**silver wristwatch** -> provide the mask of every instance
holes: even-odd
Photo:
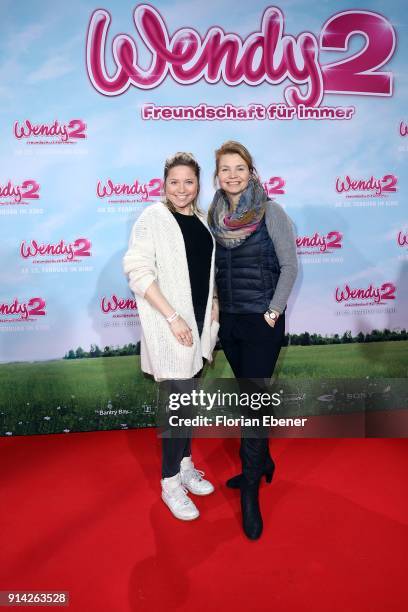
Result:
[[[275,311],[269,308],[268,309],[265,314],[268,318],[276,322],[279,316],[279,314]]]

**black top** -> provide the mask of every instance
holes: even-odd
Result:
[[[188,265],[193,305],[196,320],[200,321],[204,319],[205,312],[208,298],[211,263],[213,244],[210,232],[200,220],[194,215],[186,215],[176,212],[172,212],[181,230],[184,241]]]

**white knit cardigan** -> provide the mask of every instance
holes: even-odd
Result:
[[[188,266],[183,236],[177,221],[164,203],[160,202],[151,205],[142,212],[132,228],[128,249],[123,260],[123,268],[129,279],[129,285],[135,295],[142,329],[141,342],[141,367],[144,372],[154,375],[155,380],[192,378],[203,366],[203,357],[212,360],[212,354],[217,338],[219,324],[211,319],[212,298],[214,290],[215,246],[214,237],[209,284],[209,291],[202,334],[200,339],[194,314]],[[157,283],[162,293],[171,305],[183,318],[192,329],[193,345],[189,347],[181,345],[174,336],[165,317],[144,298],[146,291],[153,281]],[[200,220],[207,226],[203,218],[197,215]]]

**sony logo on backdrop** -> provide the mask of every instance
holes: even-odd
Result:
[[[336,13],[323,24],[319,37],[309,32],[301,32],[297,37],[284,33],[285,19],[281,10],[274,6],[267,7],[263,14],[259,28],[245,38],[216,26],[210,27],[204,36],[191,26],[181,27],[173,34],[169,33],[165,20],[156,8],[147,4],[140,4],[135,8],[133,16],[136,31],[150,57],[150,64],[146,69],[139,64],[140,51],[134,37],[121,33],[114,36],[111,45],[114,67],[110,74],[107,68],[107,38],[112,19],[110,13],[103,9],[95,10],[90,19],[86,42],[86,60],[89,79],[97,91],[108,96],[121,95],[131,86],[145,90],[157,87],[169,76],[182,85],[189,85],[204,79],[209,85],[222,81],[231,87],[244,83],[255,86],[265,82],[276,86],[287,79],[293,83],[285,89],[284,96],[289,105],[318,106],[326,93],[355,94],[382,96],[392,96],[393,73],[379,70],[393,57],[396,45],[396,35],[391,23],[382,15],[374,12],[355,9]],[[364,35],[365,47],[351,55],[323,65],[319,60],[320,52],[348,53],[350,37]],[[304,86],[304,93],[299,86]]]

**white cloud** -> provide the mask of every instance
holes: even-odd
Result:
[[[48,59],[35,71],[31,74],[27,80],[27,82],[33,84],[39,82],[57,78],[74,71],[75,67],[65,56],[56,56]]]
[[[369,266],[347,277],[345,280],[349,283],[362,279],[370,280],[370,282],[376,282],[376,278],[379,281],[386,281],[390,280],[395,277],[395,267],[393,264],[395,258],[387,261],[383,261],[380,265]]]
[[[32,23],[20,31],[13,31],[6,44],[6,52],[12,56],[15,57],[26,52],[30,49],[33,42],[41,38],[51,24],[51,22],[46,23]]]
[[[0,87],[0,98],[2,99],[5,104],[5,110],[9,111],[8,103],[12,98],[13,100],[13,94],[11,90],[5,87],[1,86]]]

